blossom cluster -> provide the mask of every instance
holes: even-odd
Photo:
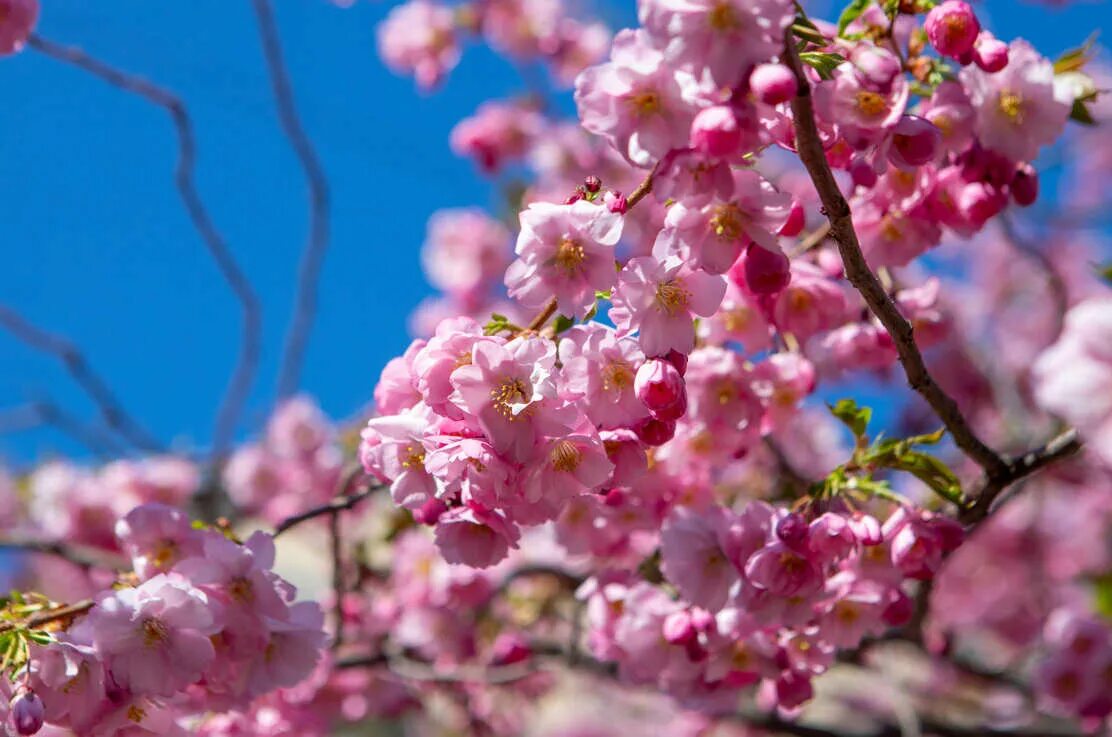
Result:
[[[244,708],[257,697],[298,684],[312,672],[326,641],[322,611],[316,603],[295,601],[295,588],[272,571],[275,551],[271,536],[258,532],[241,544],[218,530],[197,528],[176,508],[150,502],[132,510],[116,523],[115,532],[134,569],[135,579],[99,594],[74,625],[55,635],[36,635],[17,676],[18,687],[11,706],[11,719],[18,734],[33,734],[46,723],[82,734],[185,734],[185,727],[209,712]]]

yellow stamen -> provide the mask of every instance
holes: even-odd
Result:
[[[566,440],[561,440],[555,444],[550,452],[550,458],[553,469],[562,472],[572,472],[576,470],[580,464],[582,459],[582,454],[578,447],[570,441]]]
[[[878,117],[886,112],[887,108],[884,97],[876,92],[861,90],[856,93],[856,106],[863,114],[869,117]]]
[[[672,280],[658,284],[656,291],[656,307],[670,316],[674,315],[682,308],[687,307],[691,294],[683,285]]]
[[[566,237],[561,240],[557,247],[553,262],[555,266],[563,271],[569,276],[574,275],[579,269],[585,259],[585,253],[583,247],[574,240]]]

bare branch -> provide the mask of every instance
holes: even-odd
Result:
[[[343,569],[342,542],[340,522],[341,515],[339,509],[333,509],[330,514],[329,525],[332,565],[332,582],[334,597],[334,636],[332,648],[337,649],[343,644],[344,632],[344,595],[345,591]]]
[[[129,415],[105,381],[92,368],[84,355],[73,342],[65,337],[40,329],[9,307],[0,304],[0,325],[17,339],[34,350],[51,355],[59,361],[74,380],[89,396],[97,406],[106,424],[139,449],[154,452],[163,450],[162,444]]]
[[[328,182],[316,152],[301,123],[287,69],[284,61],[278,30],[269,0],[252,0],[281,126],[301,165],[307,181],[310,201],[309,232],[299,265],[294,311],[287,333],[277,383],[279,399],[288,396],[298,389],[308,341],[315,317],[320,273],[330,236],[330,196]]]
[[[30,47],[48,56],[79,68],[124,91],[135,94],[164,109],[169,113],[176,130],[179,148],[175,174],[176,186],[190,218],[223,277],[240,303],[242,312],[242,334],[240,352],[215,421],[212,450],[214,456],[221,457],[230,444],[257,371],[261,347],[261,307],[253,289],[232,255],[225,241],[213,223],[197,191],[194,179],[196,148],[191,119],[181,99],[168,90],[142,78],[120,70],[89,55],[79,48],[63,46],[33,34],[27,42]]]
[[[360,481],[366,478],[362,469],[358,466],[349,471],[341,485],[341,491],[334,499],[327,503],[312,508],[282,520],[276,527],[273,536],[277,537],[289,530],[309,520],[351,509],[370,496],[387,487],[380,484],[372,483],[360,492],[353,491]]]
[[[117,438],[105,429],[87,425],[60,408],[56,403],[48,399],[37,399],[16,407],[0,412],[0,433],[6,433],[23,431],[33,427],[50,426],[70,437],[82,445],[100,460],[107,460],[125,455],[126,449]]]
[[[129,562],[121,556],[101,549],[58,541],[16,537],[0,538],[0,550],[49,555],[63,559],[86,570],[97,568],[116,570],[129,568]]]

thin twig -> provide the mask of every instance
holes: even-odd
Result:
[[[53,540],[46,540],[11,536],[0,538],[0,550],[50,555],[67,561],[86,570],[97,568],[112,570],[122,570],[129,567],[128,561],[121,556],[105,550]]]
[[[309,232],[299,263],[294,311],[286,336],[277,383],[279,399],[297,391],[309,337],[316,314],[320,274],[330,235],[330,196],[328,182],[316,152],[301,122],[283,55],[278,29],[269,0],[253,0],[257,23],[281,126],[299,161],[306,177],[310,201]]]
[[[4,416],[0,421],[0,433],[20,431],[33,427],[44,426],[53,427],[81,444],[100,460],[107,460],[125,455],[127,450],[116,437],[105,429],[88,425],[59,407],[54,401],[47,399],[36,399],[18,407],[4,411]]]
[[[48,625],[60,622],[64,625],[71,620],[88,612],[96,603],[91,600],[85,600],[74,604],[53,609],[38,613],[24,620],[17,622],[0,622],[0,635],[20,628],[33,629],[40,629]]]
[[[353,493],[353,490],[361,479],[366,478],[362,468],[357,467],[348,473],[341,485],[341,491],[335,498],[324,504],[314,507],[282,520],[276,527],[273,536],[277,537],[289,530],[307,521],[318,517],[352,509],[365,499],[386,487],[380,484],[371,484],[361,492]]]
[[[38,327],[9,307],[0,304],[0,325],[22,343],[38,351],[51,355],[59,361],[74,380],[96,404],[106,424],[139,449],[156,452],[163,450],[162,444],[129,415],[104,379],[93,369],[80,349],[68,338],[48,332]]]
[[[1003,477],[1007,472],[1007,463],[978,437],[961,413],[955,401],[937,383],[927,369],[923,358],[915,342],[912,326],[901,313],[865,260],[853,224],[849,205],[838,186],[825,155],[816,125],[809,82],[789,30],[785,42],[786,59],[796,75],[799,92],[792,102],[797,149],[817,191],[830,224],[830,232],[839,249],[847,277],[892,337],[911,388],[923,396],[945,425],[959,448],[980,465],[991,479]]]
[[[627,210],[631,209],[652,191],[655,176],[660,168],[662,159],[657,162],[646,176],[630,194],[627,198]]]
[[[197,191],[194,179],[196,148],[191,119],[182,100],[170,91],[142,78],[120,70],[89,55],[77,47],[67,47],[33,34],[28,40],[28,45],[43,54],[91,73],[114,87],[139,96],[166,110],[172,119],[178,138],[178,157],[175,172],[175,183],[189,216],[221,274],[240,303],[242,312],[242,332],[240,352],[215,420],[212,449],[213,456],[221,457],[234,437],[235,430],[256,374],[261,350],[261,307],[253,289],[232,255],[223,237],[216,228]]]
[[[332,648],[337,649],[342,645],[344,636],[344,598],[345,592],[343,570],[341,528],[340,524],[341,518],[340,510],[336,509],[331,512],[329,520],[329,528],[332,563],[332,582],[334,597],[334,636]]]

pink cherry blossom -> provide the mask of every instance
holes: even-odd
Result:
[[[394,8],[377,30],[378,46],[383,59],[391,69],[400,74],[414,74],[420,87],[427,90],[437,86],[446,74],[458,63],[459,53],[452,9],[448,6],[427,0],[411,0]]]

